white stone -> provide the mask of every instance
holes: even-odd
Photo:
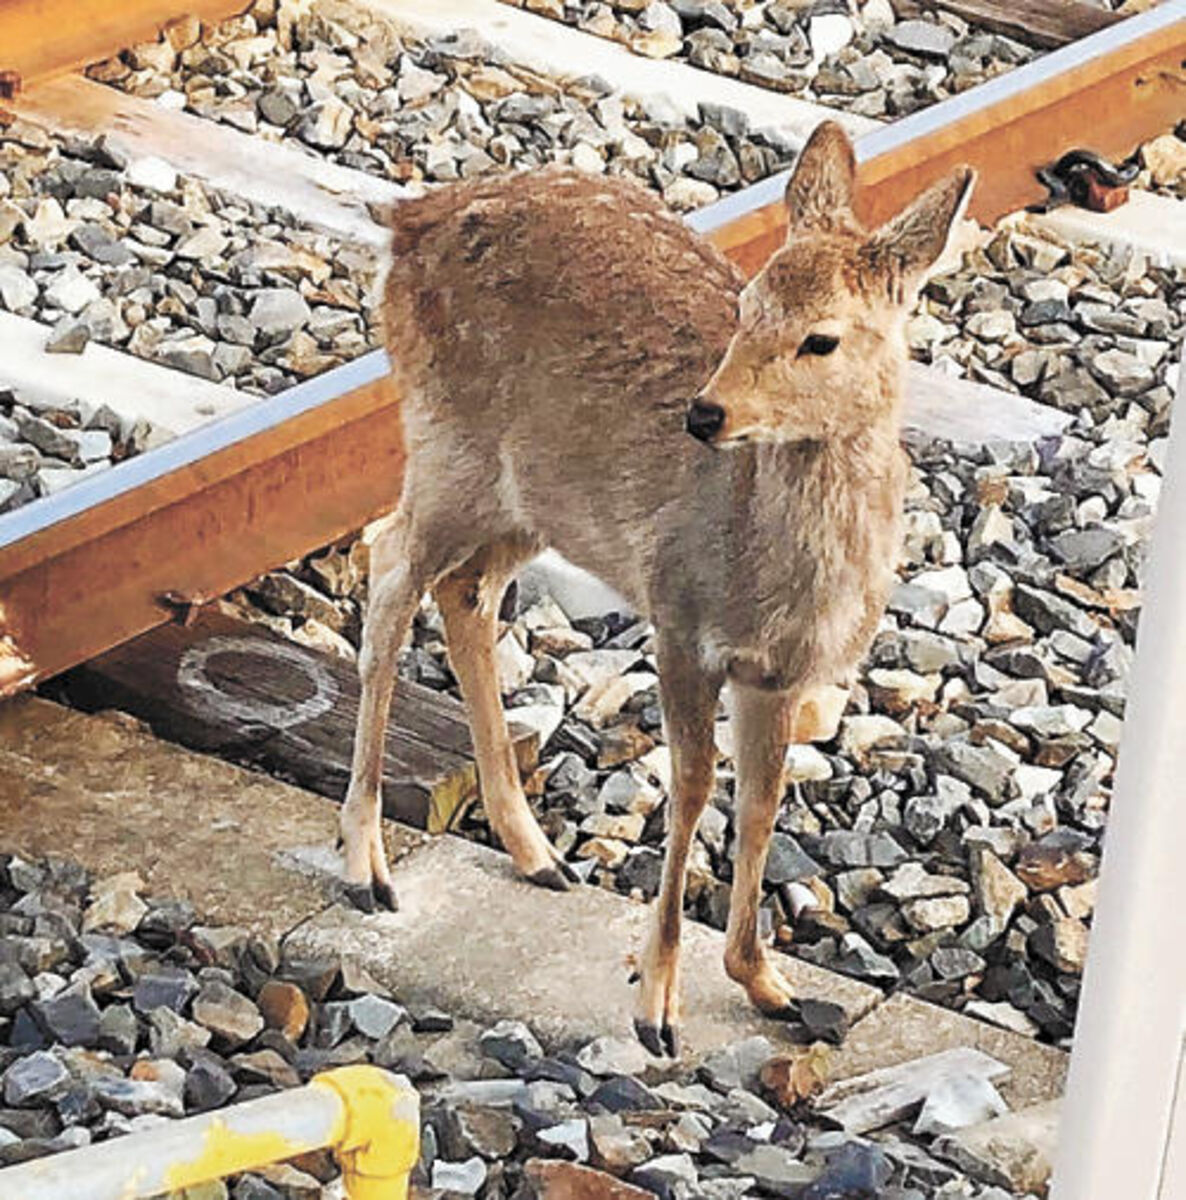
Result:
[[[964,1076],[947,1076],[927,1095],[913,1129],[915,1136],[935,1136],[949,1133],[997,1117],[1008,1111],[1008,1107],[992,1083],[982,1076],[971,1074]]]
[[[100,297],[100,291],[93,281],[82,275],[75,268],[68,268],[58,274],[46,290],[46,300],[53,306],[69,313],[79,313],[89,304]]]
[[[10,264],[0,262],[0,300],[5,308],[14,312],[31,307],[36,301],[38,294],[38,288],[35,282],[22,270]]]
[[[146,156],[132,161],[126,169],[125,178],[130,185],[158,192],[172,192],[177,184],[177,172],[164,160],[154,156]]]
[[[824,781],[832,777],[833,769],[827,758],[811,744],[792,744],[786,749],[786,782]]]
[[[513,630],[508,630],[499,641],[496,648],[496,660],[500,689],[505,696],[523,687],[531,678],[535,667],[535,660],[523,647]]]

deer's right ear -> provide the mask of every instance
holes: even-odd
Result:
[[[953,227],[966,210],[976,179],[975,171],[964,165],[934,184],[897,215],[876,231],[865,248],[865,253],[877,268],[906,283],[919,281],[942,255]]]
[[[853,145],[843,127],[830,119],[818,125],[811,134],[797,161],[787,184],[784,199],[788,214],[791,235],[804,228],[826,228],[851,215],[851,206],[855,185],[856,166]]]

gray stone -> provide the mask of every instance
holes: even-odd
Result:
[[[353,114],[351,109],[341,101],[332,96],[306,110],[297,125],[297,133],[304,141],[320,149],[339,149],[346,143],[353,125]]]
[[[36,301],[39,293],[37,284],[26,272],[14,264],[0,261],[0,301],[7,310],[14,312],[20,312],[32,308]]]
[[[938,59],[945,59],[955,43],[955,35],[949,29],[934,22],[919,20],[907,20],[895,24],[885,35],[890,42],[898,48],[927,58]]]
[[[681,1193],[682,1189],[696,1184],[698,1176],[694,1162],[690,1155],[684,1153],[664,1155],[654,1158],[638,1167],[629,1176],[633,1182],[654,1192],[665,1200],[675,1200]]]
[[[364,1036],[373,1040],[382,1039],[407,1016],[407,1010],[398,1004],[377,995],[369,994],[356,998],[348,1003],[349,1015],[355,1029]]]
[[[804,1185],[812,1183],[820,1173],[819,1168],[810,1166],[801,1161],[786,1148],[778,1145],[758,1143],[753,1148],[737,1157],[731,1165],[738,1174],[752,1177],[765,1194],[786,1197],[801,1197]]]
[[[249,316],[251,321],[258,332],[269,338],[289,335],[306,325],[310,317],[310,308],[297,290],[289,288],[265,288],[257,291]]]
[[[35,1051],[12,1064],[5,1073],[3,1095],[6,1104],[19,1108],[56,1100],[65,1094],[70,1084],[70,1074],[58,1059],[46,1051]]]
[[[766,1037],[758,1035],[719,1049],[706,1056],[700,1065],[698,1074],[706,1083],[719,1091],[726,1092],[737,1087],[756,1092],[759,1086],[761,1069],[774,1053],[774,1046]]]
[[[68,988],[53,997],[33,1005],[32,1010],[36,1018],[55,1041],[67,1046],[91,1047],[97,1045],[100,1029],[100,1012],[87,985],[83,983]]]
[[[222,982],[209,982],[204,985],[193,1002],[192,1009],[194,1020],[212,1032],[218,1043],[233,1049],[250,1042],[264,1027],[264,1019],[256,1005],[250,1000]]]
[[[184,1116],[184,1106],[181,1097],[170,1087],[160,1082],[107,1077],[101,1077],[93,1082],[93,1094],[102,1106],[128,1117],[134,1117],[152,1114],[178,1118]]]
[[[795,838],[788,834],[776,831],[771,837],[763,878],[765,883],[775,886],[791,883],[820,874],[821,869],[818,863],[802,850]]]
[[[475,1195],[485,1182],[487,1174],[487,1164],[479,1157],[475,1156],[463,1162],[447,1162],[439,1159],[432,1164],[431,1181],[433,1189],[464,1195]]]
[[[138,1040],[138,1026],[135,1014],[129,1005],[121,1004],[109,1004],[101,1010],[97,1043],[98,1047],[114,1055],[131,1055],[135,1052]],[[159,1010],[166,1013],[171,1010]]]
[[[32,982],[25,971],[16,962],[0,962],[0,1016],[12,1016],[27,1003],[35,998],[36,992]]]
[[[893,1173],[893,1166],[887,1155],[887,1148],[892,1153],[892,1144],[886,1148],[860,1142],[848,1142],[829,1157],[823,1173],[799,1195],[799,1200],[855,1200],[858,1198],[875,1197],[889,1200],[890,1194],[884,1191]]]
[[[908,858],[906,853],[890,834],[884,831],[865,833],[853,830],[833,830],[823,835],[820,840],[819,853],[834,865],[849,867],[892,867]]]
[[[1008,1111],[1007,1106],[991,1082],[980,1074],[945,1076],[927,1095],[913,1128],[914,1134],[920,1136],[938,1136],[992,1119]]]
[[[494,1059],[512,1071],[520,1071],[530,1062],[543,1056],[543,1051],[537,1039],[523,1022],[514,1020],[503,1020],[482,1034],[478,1040],[484,1054]]]

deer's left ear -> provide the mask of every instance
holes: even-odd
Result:
[[[814,129],[799,157],[786,186],[784,201],[788,214],[790,236],[803,229],[826,228],[851,215],[851,206],[855,185],[856,166],[853,145],[843,127],[837,122],[829,120],[823,122]]]
[[[966,210],[976,179],[975,171],[965,165],[933,185],[874,233],[866,245],[865,254],[875,269],[891,274],[901,284],[918,283],[942,255],[953,227]]]

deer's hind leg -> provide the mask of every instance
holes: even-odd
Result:
[[[339,819],[345,858],[345,880],[348,899],[366,912],[378,905],[394,910],[396,902],[382,837],[381,814],[381,783],[386,729],[396,677],[397,659],[422,594],[431,582],[434,567],[424,554],[417,553],[406,512],[397,512],[372,546],[369,594],[358,662],[361,690],[349,788]]]
[[[530,535],[513,535],[490,543],[436,582],[434,592],[445,623],[449,657],[467,707],[476,756],[482,799],[491,825],[519,871],[529,881],[554,890],[565,890],[577,877],[552,848],[526,801],[501,702],[496,663],[496,642],[498,614],[504,590],[518,566],[538,550],[538,542]]]

